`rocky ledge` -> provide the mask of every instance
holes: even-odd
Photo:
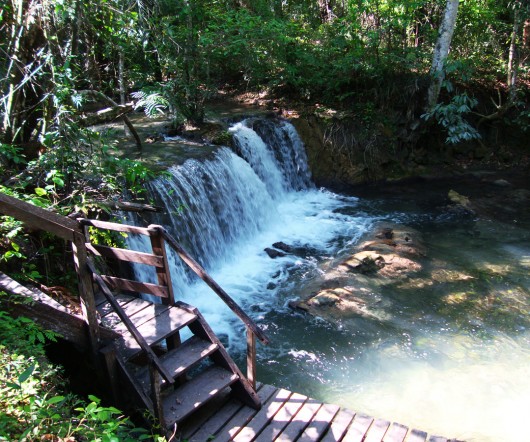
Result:
[[[374,289],[378,286],[390,282],[411,277],[422,269],[422,260],[425,256],[425,249],[419,232],[406,226],[383,222],[376,225],[360,242],[351,255],[346,258],[330,263],[325,275],[324,281],[314,290],[310,290],[310,294],[307,298],[290,302],[290,307],[326,319],[333,320],[354,315],[372,318],[378,317],[378,312],[377,304],[382,302],[381,297],[376,294]]]

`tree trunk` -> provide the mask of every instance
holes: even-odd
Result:
[[[437,103],[444,78],[444,68],[449,52],[451,42],[455,28],[456,21],[459,3],[459,0],[447,0],[444,16],[442,23],[439,30],[438,37],[434,50],[432,65],[430,70],[431,82],[428,92],[427,101],[427,110],[432,109]]]
[[[514,19],[510,43],[508,64],[507,69],[508,102],[515,102],[517,77],[518,73],[518,51],[517,44],[520,25],[520,15],[519,10],[516,6],[514,9]]]

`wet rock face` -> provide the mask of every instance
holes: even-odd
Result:
[[[325,282],[305,299],[293,301],[289,304],[291,308],[300,310],[332,321],[354,315],[373,318],[378,318],[377,305],[380,299],[374,294],[374,290],[378,285],[392,281],[406,281],[422,269],[421,259],[425,257],[426,252],[421,240],[420,232],[405,226],[387,223],[382,223],[374,228],[360,243],[350,256],[330,266],[326,273]]]

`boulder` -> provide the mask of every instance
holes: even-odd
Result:
[[[286,253],[283,252],[272,248],[266,248],[263,250],[267,253],[269,257],[273,259],[286,256]]]

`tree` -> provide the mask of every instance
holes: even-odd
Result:
[[[453,37],[460,0],[447,0],[445,7],[444,17],[440,26],[432,60],[432,64],[430,73],[431,81],[427,95],[427,110],[431,110],[437,104],[445,74],[444,76],[445,65]]]
[[[427,95],[427,110],[431,110],[437,103],[439,94],[443,83],[445,66],[455,28],[459,4],[459,0],[447,0],[443,20],[439,29],[438,38],[435,45],[430,73],[431,81]]]

